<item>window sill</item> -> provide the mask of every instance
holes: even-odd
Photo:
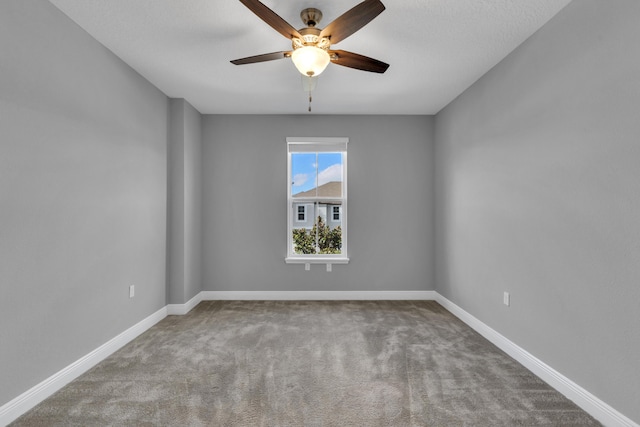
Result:
[[[349,264],[349,258],[343,257],[285,257],[285,263],[290,264]]]

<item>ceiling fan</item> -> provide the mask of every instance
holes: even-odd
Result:
[[[293,27],[282,18],[258,0],[239,0],[243,4],[269,25],[292,42],[292,50],[269,53],[234,60],[230,62],[236,65],[240,65],[275,60],[285,58],[291,58],[295,66],[304,76],[315,77],[322,73],[330,62],[335,64],[360,70],[378,73],[384,73],[390,65],[381,61],[358,54],[342,50],[332,50],[331,45],[336,44],[353,34],[371,21],[383,11],[385,7],[380,0],[365,0],[337,18],[323,29],[316,27],[322,17],[321,11],[314,8],[303,9],[300,15],[306,27],[298,30]]]

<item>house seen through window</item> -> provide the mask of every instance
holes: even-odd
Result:
[[[338,263],[348,263],[346,248],[346,208],[347,138],[288,138],[288,247],[287,262],[292,263],[298,262],[311,263],[315,262]]]

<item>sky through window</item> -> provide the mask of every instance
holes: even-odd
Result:
[[[331,153],[323,152],[321,153],[292,153],[291,157],[292,195],[313,189],[329,182],[342,182],[342,153]]]

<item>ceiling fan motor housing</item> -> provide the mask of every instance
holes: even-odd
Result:
[[[330,44],[329,39],[323,37],[321,40],[319,36],[321,31],[321,30],[317,28],[313,27],[309,27],[298,30],[302,37],[302,39],[296,37],[292,38],[292,46],[294,50],[305,46],[315,46],[325,50],[329,48]]]

